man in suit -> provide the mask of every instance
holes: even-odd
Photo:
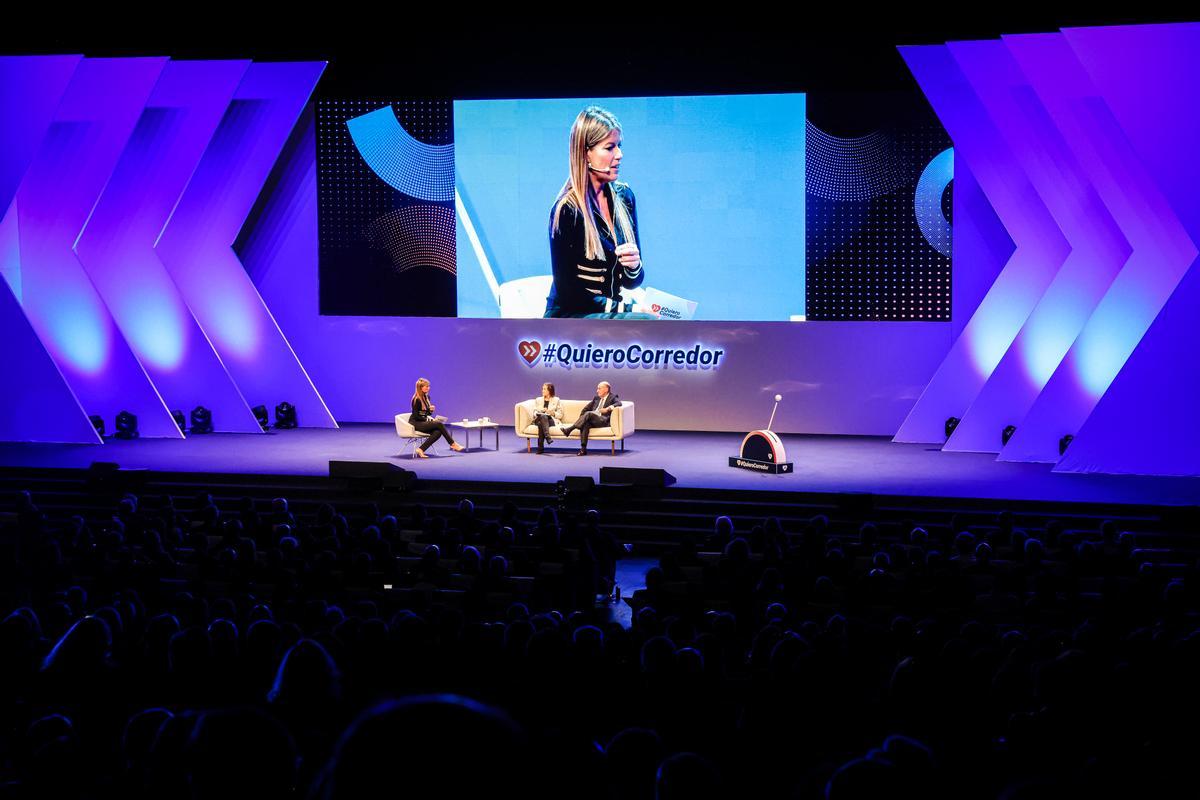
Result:
[[[612,409],[620,406],[621,402],[616,394],[612,393],[610,384],[606,381],[601,381],[596,388],[596,395],[588,405],[582,410],[578,419],[573,425],[564,427],[560,426],[560,430],[564,436],[569,436],[573,430],[579,430],[581,435],[581,447],[577,454],[582,456],[587,454],[587,443],[590,427],[606,427],[610,425],[610,417]]]

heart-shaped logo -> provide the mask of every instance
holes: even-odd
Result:
[[[651,305],[651,307],[654,313],[659,313],[662,308],[661,304],[656,303]]]
[[[519,353],[529,364],[533,364],[538,357],[541,351],[541,346],[539,341],[523,341],[519,342],[518,349]]]

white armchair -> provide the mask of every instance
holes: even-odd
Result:
[[[624,448],[624,439],[635,432],[634,402],[623,400],[621,405],[614,408],[610,415],[610,425],[606,427],[593,427],[589,433],[589,441],[610,441],[612,454],[616,453],[616,442],[620,441],[622,452]],[[527,451],[531,449],[531,441],[538,437],[538,429],[534,422],[536,398],[515,404],[515,430],[517,435],[527,439]],[[582,410],[591,401],[560,399],[564,413],[562,421],[556,421],[551,428],[551,439],[563,440],[557,426],[568,426],[577,421]],[[570,438],[576,440],[580,438],[579,431],[573,431]]]
[[[417,444],[425,439],[429,434],[416,430],[409,421],[411,413],[395,414],[395,424],[397,435],[405,441],[401,453],[402,456],[405,449],[411,445],[413,448],[411,455],[414,459],[416,455]],[[431,449],[437,448],[435,444]]]

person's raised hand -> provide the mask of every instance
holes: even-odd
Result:
[[[631,269],[637,268],[641,263],[640,252],[636,244],[631,242],[627,242],[617,246],[614,251],[617,256],[620,263],[625,267]]]

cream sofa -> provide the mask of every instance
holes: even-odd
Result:
[[[634,403],[623,399],[622,404],[611,411],[609,427],[593,427],[589,433],[589,442],[598,441],[610,441],[612,454],[616,452],[616,442],[620,441],[624,451],[624,439],[635,432]],[[534,423],[535,407],[539,400],[532,399],[515,404],[515,430],[518,436],[526,438],[528,452],[531,448],[531,441],[537,439],[538,429]],[[557,426],[567,426],[572,424],[578,419],[583,408],[589,404],[591,400],[575,400],[561,399],[563,411],[563,420],[557,420],[551,428],[551,440],[560,440],[564,439]],[[579,431],[572,431],[570,439],[578,441],[580,437]]]

